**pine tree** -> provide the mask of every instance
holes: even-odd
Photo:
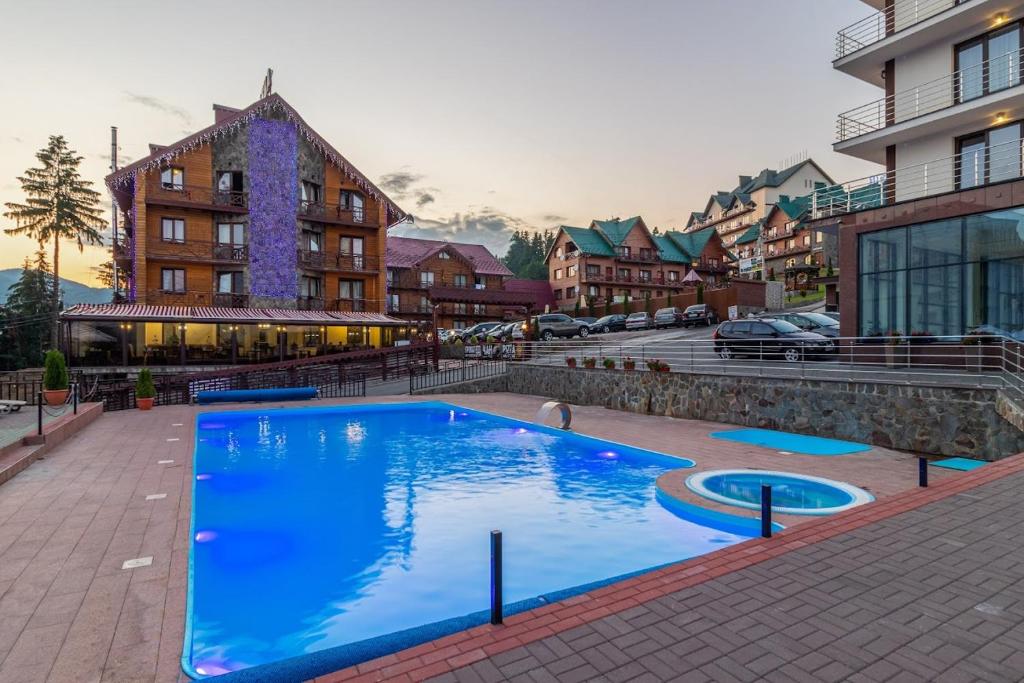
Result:
[[[60,309],[59,269],[60,245],[61,240],[75,241],[81,253],[86,244],[102,245],[103,241],[100,231],[104,224],[99,204],[99,193],[91,188],[92,183],[81,178],[79,168],[82,157],[69,147],[63,136],[50,136],[47,146],[35,154],[42,167],[28,169],[18,180],[26,197],[25,203],[7,202],[5,216],[15,221],[16,227],[4,230],[7,234],[29,236],[42,244],[53,241],[53,270],[50,297],[50,344],[55,347],[57,343],[58,327],[57,317]]]
[[[4,314],[4,324],[0,339],[0,346],[3,350],[4,364],[9,368],[39,367],[42,363],[45,344],[49,333],[51,308],[49,300],[53,287],[53,278],[44,251],[40,249],[33,260],[26,258],[21,276],[17,282],[10,286]]]

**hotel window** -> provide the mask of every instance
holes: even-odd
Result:
[[[317,232],[307,231],[303,231],[303,246],[308,252],[318,253],[322,251],[322,234]]]
[[[320,185],[312,182],[303,180],[300,186],[300,197],[303,204],[320,204],[322,196]]]
[[[642,282],[652,282],[652,271],[648,270],[639,270],[639,280]]]
[[[161,289],[165,292],[174,292],[181,293],[185,291],[185,269],[161,268]]]
[[[217,174],[217,186],[218,192],[236,194],[243,192],[243,175],[241,171],[219,171]]]
[[[620,257],[625,258],[631,258],[631,246],[621,246],[616,248],[616,252]]]
[[[218,226],[217,238],[218,244],[239,247],[244,245],[244,231],[245,225],[242,223],[219,223]]]
[[[430,271],[424,271],[420,273],[420,283],[421,287],[428,287],[433,286],[434,282],[434,273]]]
[[[560,289],[554,289],[553,292],[554,299],[559,300],[563,299],[562,298],[562,290]]]
[[[450,254],[447,252],[442,251],[437,254],[437,258],[441,260],[450,260]]]
[[[775,246],[774,244],[771,244],[767,245],[767,252],[769,256],[774,256],[776,252]]]
[[[820,245],[823,241],[824,232],[816,231],[815,234],[815,243]]]
[[[649,260],[653,258],[653,250],[649,248],[642,248],[638,251],[640,251],[640,257],[644,259]]]
[[[569,265],[566,270],[566,276],[570,278],[575,277],[578,272],[578,265]]]
[[[166,189],[179,191],[183,189],[184,169],[179,167],[169,167],[161,171],[161,186]]]
[[[554,279],[558,280],[563,278],[563,270],[559,268],[554,270]]]
[[[395,312],[399,310],[400,306],[400,302],[399,295],[393,293],[388,295],[388,312]]]
[[[476,315],[482,316],[486,314],[486,308],[484,304],[477,303],[473,305],[473,313]]]
[[[1016,23],[959,45],[955,49],[955,90],[958,102],[965,102],[993,92],[1017,85],[1021,82],[1020,69],[1021,23]]]
[[[675,282],[679,280],[679,272],[673,270],[668,272],[668,280],[671,282]]]
[[[243,273],[239,271],[221,272],[217,274],[217,293],[232,293],[239,294],[243,292]]]
[[[567,299],[575,298],[577,294],[576,288],[575,286],[571,286],[566,288],[565,295]]]
[[[386,269],[386,282],[389,286],[395,283],[397,276],[395,269]]]
[[[302,276],[300,279],[300,296],[310,298],[321,298],[321,281],[319,278],[307,276]]]
[[[354,222],[362,222],[365,216],[364,205],[364,199],[361,194],[348,190],[340,190],[339,205],[342,210],[352,212],[352,217]]]
[[[423,313],[430,313],[432,309],[429,298],[425,296],[421,296],[420,299],[419,310]]]
[[[161,240],[167,242],[183,243],[185,240],[185,222],[183,219],[169,218],[161,218]]]
[[[1001,181],[1020,177],[1022,173],[1022,159],[1021,148],[1022,126],[1020,121],[1011,124],[961,138],[957,142],[958,159],[956,166],[957,189],[961,190]]]
[[[796,259],[794,258],[790,258],[785,261],[785,267],[788,268],[794,267],[796,264]]]
[[[618,271],[618,276],[619,278],[627,281],[631,279],[631,273],[630,269],[626,268],[620,268]]]
[[[812,245],[811,244],[811,235],[807,234],[803,236],[803,245],[808,246]]]
[[[357,270],[361,270],[365,267],[364,246],[364,239],[360,237],[341,236],[339,240],[339,251],[342,256],[352,257],[352,267]]]
[[[480,275],[476,275],[474,278],[474,285],[475,289],[486,289],[486,278]]]
[[[458,302],[452,304],[452,312],[455,314],[467,314],[467,307],[466,303]]]
[[[795,247],[796,243],[795,239],[789,239],[787,240],[786,241],[786,250],[791,249]]]
[[[562,247],[558,247],[556,250],[556,257],[560,258],[562,257],[564,252]]]
[[[454,274],[453,277],[453,286],[463,288],[467,286],[467,276],[464,274]]]
[[[361,280],[345,280],[343,279],[339,281],[339,299],[350,300],[360,300],[364,298],[364,282]]]
[[[589,285],[587,292],[588,297],[595,297],[599,296],[600,292],[598,287],[594,285]]]
[[[591,264],[586,265],[586,275],[592,277],[596,277],[600,276],[600,266]]]

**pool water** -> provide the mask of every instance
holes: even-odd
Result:
[[[709,435],[714,438],[739,442],[778,450],[818,456],[838,456],[868,451],[871,447],[866,444],[842,440],[791,433],[774,430],[752,428],[715,432]]]
[[[772,511],[794,514],[829,514],[873,500],[873,496],[867,492],[846,483],[805,475],[757,470],[713,470],[692,475],[687,478],[687,486],[700,495],[716,501],[751,509],[761,509],[762,485],[771,485]]]
[[[215,675],[303,655],[330,650],[329,671],[486,621],[489,596],[489,533],[494,528],[504,531],[504,600],[511,612],[536,606],[538,596],[556,599],[587,585],[706,553],[749,537],[684,520],[656,502],[655,479],[664,472],[694,464],[686,460],[438,403],[258,410],[201,414],[197,421],[190,593],[183,667],[193,676]]]

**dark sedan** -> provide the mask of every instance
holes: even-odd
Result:
[[[804,359],[826,358],[836,351],[835,344],[828,338],[816,333],[803,331],[790,323],[772,318],[756,318],[758,319],[734,320],[722,322],[713,334],[715,352],[725,361],[741,356],[750,356],[758,358],[780,357],[789,362],[797,362]]]
[[[719,321],[719,317],[712,307],[706,304],[698,304],[687,307],[683,313],[683,326],[687,327],[694,325],[702,324],[706,326],[711,326]]]
[[[772,318],[788,322],[805,331],[817,333],[827,337],[834,338],[839,336],[839,322],[826,315],[815,312],[793,312],[787,313],[770,314],[761,317]]]
[[[684,313],[677,307],[667,307],[656,311],[654,319],[654,325],[657,330],[663,327],[677,327],[682,325],[684,320]]]
[[[626,330],[625,324],[627,316],[623,314],[614,314],[604,316],[590,324],[589,328],[592,333],[606,333]]]

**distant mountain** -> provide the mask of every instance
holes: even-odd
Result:
[[[64,304],[66,308],[82,303],[92,304],[99,303],[109,303],[112,298],[112,291],[106,288],[89,286],[72,280],[61,278],[61,285],[64,295]],[[5,303],[8,295],[8,290],[20,277],[22,272],[21,268],[0,269],[0,304]]]

